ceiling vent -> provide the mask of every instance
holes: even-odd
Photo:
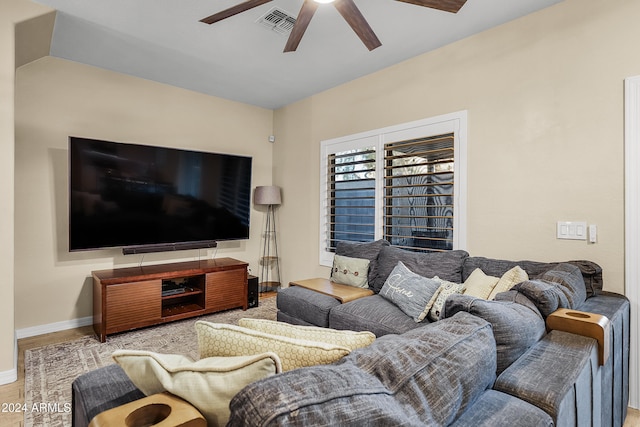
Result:
[[[290,34],[296,22],[296,18],[289,13],[275,7],[257,20],[256,22],[280,34],[287,36]]]

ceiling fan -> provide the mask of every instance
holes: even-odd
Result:
[[[284,52],[290,52],[296,50],[317,8],[319,3],[332,3],[369,50],[379,47],[381,43],[355,4],[353,0],[304,0],[303,4],[285,46]],[[200,20],[202,23],[212,24],[269,2],[273,0],[249,0]],[[468,0],[395,0],[403,2],[453,13],[457,13]]]

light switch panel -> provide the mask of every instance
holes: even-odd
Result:
[[[557,221],[557,239],[583,240],[587,240],[587,222],[565,221]]]

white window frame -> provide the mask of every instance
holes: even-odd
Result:
[[[455,173],[454,188],[454,230],[453,249],[466,249],[467,199],[467,110],[456,112],[337,138],[321,141],[320,194],[319,264],[325,266],[332,266],[334,253],[326,250],[328,198],[328,156],[333,153],[372,146],[376,148],[376,163],[375,240],[382,238],[384,208],[383,204],[384,196],[383,182],[384,158],[384,145],[388,143],[452,133],[454,134],[454,169]]]
[[[625,293],[631,304],[630,322],[629,395],[629,405],[633,408],[640,409],[640,382],[639,378],[640,350],[640,315],[638,307],[640,306],[640,269],[637,262],[640,257],[640,114],[640,76],[625,78]]]

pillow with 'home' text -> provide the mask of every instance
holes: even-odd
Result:
[[[420,322],[425,318],[430,308],[429,303],[433,303],[432,297],[438,289],[440,285],[438,281],[424,277],[412,272],[400,260],[387,278],[382,288],[378,294],[392,302],[401,309],[404,313],[413,318],[415,322]]]

